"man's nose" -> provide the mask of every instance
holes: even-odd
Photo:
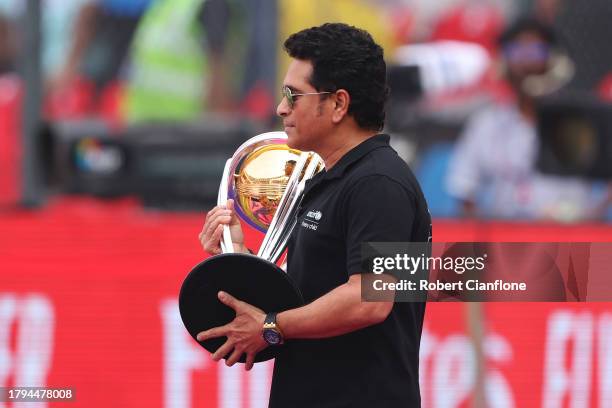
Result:
[[[288,103],[286,99],[286,97],[283,97],[277,107],[277,108],[276,112],[278,116],[283,117],[287,116],[290,112],[289,104]]]

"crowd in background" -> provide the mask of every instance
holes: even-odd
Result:
[[[561,87],[592,94],[603,100],[612,100],[612,54],[604,39],[612,37],[612,3],[607,0],[572,1],[568,0],[330,0],[40,0],[45,119],[56,121],[98,117],[116,126],[153,121],[192,121],[207,113],[242,116],[261,122],[272,129],[276,124],[274,114],[280,95],[280,77],[289,62],[279,47],[291,32],[328,21],[343,21],[368,30],[384,48],[389,66],[413,64],[421,67],[420,92],[406,104],[389,108],[388,125],[400,152],[413,166],[422,183],[434,216],[465,216],[573,221],[607,219],[610,196],[606,182],[592,182],[575,177],[542,175],[535,167],[538,145],[533,98]],[[26,4],[24,0],[0,0],[0,76],[17,80],[24,64],[29,63],[23,47],[22,20]],[[527,75],[541,76],[551,70],[554,84],[525,82]],[[441,128],[452,129],[450,137],[436,137]]]

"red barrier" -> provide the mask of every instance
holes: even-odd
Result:
[[[197,239],[204,217],[199,214],[176,215],[145,211],[129,200],[109,204],[86,200],[54,202],[45,212],[0,213],[0,316],[0,387],[34,385],[75,388],[76,402],[48,403],[54,407],[265,407],[272,364],[258,364],[254,372],[246,375],[241,367],[230,368],[212,362],[207,353],[191,340],[181,323],[175,302],[184,275],[203,257]],[[486,398],[491,407],[612,407],[612,304],[489,304],[484,306],[485,321],[484,346]],[[428,304],[421,354],[421,379],[424,407],[468,407],[475,389],[475,354],[465,327],[465,304]],[[476,224],[435,221],[434,236],[439,240],[471,240],[475,231],[488,231],[487,238],[503,240],[505,230],[515,239],[524,231],[521,241],[540,233],[548,241],[552,236],[588,240],[590,236],[609,237],[612,227],[595,225],[570,227],[555,225]],[[255,246],[258,236],[247,235],[247,245]]]

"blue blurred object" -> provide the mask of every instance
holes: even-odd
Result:
[[[126,16],[133,17],[137,17],[143,14],[146,9],[153,0],[99,0],[100,6],[106,11],[113,15]]]
[[[611,188],[608,182],[602,181],[594,182],[592,192],[593,202],[597,203],[602,201],[608,192],[608,189]],[[612,223],[612,204],[605,211],[603,215],[603,220],[607,222]]]
[[[416,169],[416,175],[420,183],[428,204],[430,212],[433,217],[455,217],[459,216],[459,202],[445,191],[445,180],[450,159],[454,148],[454,144],[449,142],[443,143],[437,143],[427,148],[423,153],[421,157],[420,162]]]

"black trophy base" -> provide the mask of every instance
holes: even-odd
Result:
[[[179,308],[182,320],[190,335],[195,339],[198,333],[211,328],[225,325],[233,320],[235,316],[234,310],[220,302],[217,297],[219,291],[224,291],[238,299],[261,309],[266,313],[283,311],[303,305],[303,300],[300,292],[283,270],[275,264],[253,255],[243,254],[222,254],[207,259],[194,267],[183,282],[179,297]],[[213,353],[227,340],[224,336],[199,342],[206,350]],[[274,358],[278,350],[274,347],[268,347],[257,354],[255,362],[265,361]],[[240,360],[243,364],[247,356],[243,355]]]

